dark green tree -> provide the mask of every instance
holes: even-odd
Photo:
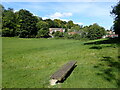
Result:
[[[2,14],[5,10],[4,6],[0,4],[0,12],[1,16]]]
[[[47,22],[43,21],[39,21],[36,25],[36,26],[38,30],[42,29],[47,30],[49,29],[49,24]]]
[[[72,29],[69,31],[77,31],[75,32],[80,31],[81,31],[81,30],[80,26],[76,25],[70,28]]]
[[[73,28],[74,24],[72,20],[70,20],[69,22],[68,20],[67,27],[69,29],[71,29],[72,26]]]
[[[54,22],[54,21],[50,19],[45,19],[47,20],[43,20],[48,23],[48,27],[50,28],[54,28],[55,27]]]
[[[63,22],[59,19],[54,19],[54,26],[57,28],[61,28],[61,23]]]
[[[80,40],[81,39],[81,35],[77,34],[73,34],[75,35],[72,35],[72,38],[76,40]]]
[[[7,9],[9,10],[1,10],[3,11],[2,16],[2,36],[11,37],[15,36],[16,26],[16,15],[14,13],[13,9],[9,8]]]
[[[0,36],[2,36],[2,15],[5,9],[3,6],[3,5],[0,4]]]
[[[99,25],[95,23],[95,24],[89,26],[87,36],[89,39],[94,39],[101,38],[104,34],[105,36],[105,29],[104,28],[99,26]]]
[[[41,38],[45,38],[49,37],[49,24],[47,22],[43,21],[39,21],[36,25],[38,32],[37,33],[37,37]]]
[[[49,31],[48,30],[40,29],[38,32],[36,37],[39,38],[48,38],[49,36]]]
[[[63,33],[58,31],[56,32],[55,33],[54,31],[53,36],[58,38],[60,37],[63,37]]]
[[[17,13],[16,11],[17,23],[17,29],[16,34],[20,37],[35,37],[37,33],[37,31],[36,24],[38,20],[34,15],[33,17],[33,14],[26,10],[23,9],[19,10]]]
[[[115,31],[115,33],[119,35],[119,39],[120,37],[120,0],[115,7],[114,5],[112,12],[110,13],[113,14],[115,18],[113,19],[115,19],[114,22],[113,28]]]

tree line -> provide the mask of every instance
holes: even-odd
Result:
[[[0,5],[1,9],[2,7],[1,13],[2,11],[2,36],[5,37],[12,37],[29,38],[46,38],[50,37],[49,32],[49,28],[63,28],[65,29],[65,33],[59,32],[55,32],[54,31],[53,36],[59,38],[76,39],[86,38],[91,39],[96,39],[101,37],[106,34],[105,28],[100,26],[96,23],[92,24],[94,25],[84,26],[76,24],[71,20],[67,22],[68,21],[63,21],[59,19],[53,19],[55,20],[49,19],[45,19],[44,21],[41,17],[37,16],[34,16],[30,11],[23,9],[18,10],[20,11],[13,12],[15,11],[11,8],[6,9],[2,6],[4,5]],[[68,34],[70,32],[79,32],[77,33],[72,35]]]
[[[114,22],[113,29],[114,30],[116,34],[118,34],[119,39],[120,37],[120,1],[119,1],[116,6],[114,6],[111,12],[112,15],[114,15],[114,21],[113,24]]]

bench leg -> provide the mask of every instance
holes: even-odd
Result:
[[[56,82],[59,80],[53,79],[50,80],[50,85],[56,85]]]

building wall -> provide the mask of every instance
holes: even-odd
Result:
[[[65,30],[64,28],[49,28],[49,35],[53,37],[52,34],[54,32],[58,32],[56,31],[63,32],[64,34]]]

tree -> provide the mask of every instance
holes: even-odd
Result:
[[[114,27],[112,28],[116,31],[114,32],[119,35],[119,39],[120,37],[120,0],[115,7],[114,5],[112,12],[110,13],[113,14],[115,17],[114,26],[113,24]]]
[[[2,21],[2,16],[4,15],[2,15],[5,10],[5,7],[4,9],[3,5],[0,4],[0,21]],[[0,22],[0,36],[2,36],[2,22]]]
[[[37,32],[36,24],[38,20],[34,15],[33,17],[33,14],[26,10],[22,9],[20,10],[17,12],[16,11],[17,23],[17,29],[16,34],[20,37],[36,37],[34,36],[38,33]]]
[[[43,38],[48,38],[49,36],[49,31],[41,29],[38,31],[38,32],[36,37]]]
[[[71,29],[72,26],[73,28],[74,24],[72,20],[70,20],[69,22],[68,20],[67,27],[69,29]]]
[[[58,32],[54,32],[53,35],[55,37],[60,38],[58,37],[63,37],[63,32],[56,31]]]
[[[1,15],[5,10],[4,6],[0,4],[0,9]]]
[[[89,26],[86,26],[82,27],[81,25],[81,38],[87,38],[88,33],[89,29]]]
[[[95,23],[95,24],[89,26],[87,36],[89,39],[96,39],[102,37],[104,34],[105,36],[105,29],[104,28],[99,26],[99,25]]]
[[[38,32],[37,33],[37,37],[44,38],[50,37],[49,36],[49,24],[47,22],[43,21],[39,21],[36,25]]]
[[[49,26],[47,22],[43,21],[39,21],[36,25],[37,29],[40,30],[41,29],[48,30]]]
[[[56,28],[62,28],[62,20],[58,19],[54,19],[54,24]]]
[[[76,25],[70,28],[72,29],[69,31],[80,31],[81,30],[80,26]]]
[[[48,23],[48,27],[50,28],[54,28],[55,26],[54,25],[54,21],[50,19],[45,19],[47,20],[43,20]]]
[[[15,36],[16,24],[16,16],[13,11],[13,9],[9,8],[7,9],[9,10],[5,10],[3,11],[2,24],[3,24],[2,27],[2,36],[12,37]]]

